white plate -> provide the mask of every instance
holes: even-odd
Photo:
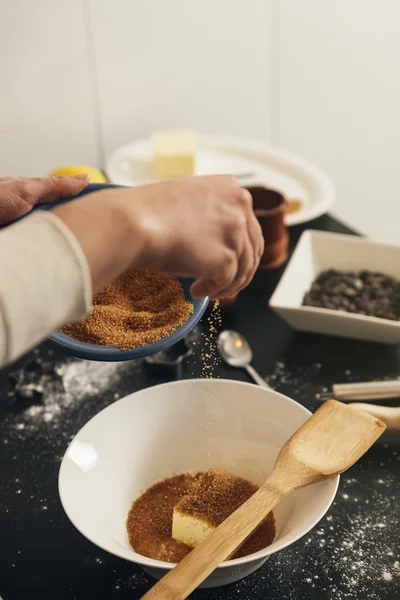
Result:
[[[310,288],[317,275],[330,268],[343,271],[354,271],[367,270],[381,272],[400,280],[400,246],[381,243],[360,237],[316,231],[306,231],[302,235],[281,279],[270,301],[271,308],[276,312],[290,325],[297,330],[391,344],[400,343],[400,322],[339,311],[306,306],[302,306],[304,295]]]
[[[243,186],[262,185],[278,190],[288,199],[299,199],[303,206],[298,212],[287,215],[286,222],[290,226],[306,222],[325,214],[333,204],[335,197],[334,185],[327,175],[312,164],[287,152],[264,143],[228,137],[200,135],[198,139],[198,150],[196,158],[196,175],[229,173],[238,176]],[[152,174],[152,153],[151,138],[133,142],[116,150],[106,161],[106,172],[111,182],[121,185],[134,186],[154,181]],[[241,177],[249,173],[251,177]]]

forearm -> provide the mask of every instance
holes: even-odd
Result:
[[[86,258],[90,270],[92,286],[94,293],[101,289],[133,264],[140,265],[146,243],[143,232],[131,217],[126,202],[121,202],[119,195],[110,191],[93,194],[79,200],[70,202],[57,208],[53,212],[68,228],[73,234],[80,246]]]
[[[105,192],[67,203],[49,212],[40,212],[2,231],[0,237],[0,366],[10,363],[44,339],[55,329],[84,317],[90,308],[93,294],[122,273],[133,264],[140,266],[144,261],[146,244],[144,230],[137,225],[136,216],[125,201],[121,203],[118,195]]]
[[[79,245],[71,232],[53,214],[40,212],[0,232],[0,366],[10,363],[36,345],[53,331],[67,322],[77,320],[85,316],[91,306],[92,295],[90,274],[87,262]]]

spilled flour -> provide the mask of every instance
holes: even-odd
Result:
[[[50,356],[45,358],[36,358],[28,364],[28,368],[21,369],[9,376],[15,387],[8,394],[8,400],[11,404],[11,411],[2,424],[3,430],[7,433],[3,443],[7,443],[7,436],[11,436],[13,430],[21,434],[26,434],[43,431],[57,431],[60,436],[71,429],[71,420],[78,409],[85,412],[85,401],[99,397],[98,411],[112,400],[116,400],[120,397],[119,393],[114,392],[105,405],[100,399],[105,393],[115,388],[123,375],[136,370],[140,367],[140,363],[106,363],[85,361],[76,359],[69,359],[53,363]]]
[[[62,414],[64,410],[81,403],[85,398],[101,393],[110,386],[120,370],[118,363],[95,363],[80,361],[70,361],[56,368],[56,373],[61,379],[57,381],[50,381],[44,388],[43,402],[28,408],[21,415],[24,421],[16,424],[17,430],[25,422],[27,426],[33,426],[41,419],[46,422],[53,421]]]
[[[372,482],[377,488],[372,487],[369,496],[357,497],[358,480],[353,478],[346,478],[341,486],[335,505],[341,504],[342,513],[339,520],[333,515],[328,515],[322,525],[314,530],[312,536],[306,539],[305,546],[316,545],[318,550],[319,562],[330,566],[331,574],[324,570],[321,580],[326,580],[333,598],[343,599],[350,598],[368,598],[372,600],[380,600],[380,595],[371,589],[379,582],[400,584],[400,518],[399,511],[393,511],[394,496],[391,496],[394,480],[388,476],[382,483]],[[314,575],[305,573],[304,580],[315,590],[320,589],[321,583],[316,579]],[[348,504],[348,515],[346,508]]]

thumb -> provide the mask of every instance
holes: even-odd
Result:
[[[89,182],[89,174],[81,174],[76,176],[61,177],[51,176],[43,178],[29,178],[20,180],[19,184],[23,189],[23,195],[32,206],[41,203],[45,203],[54,202],[60,199],[75,196],[85,188]]]

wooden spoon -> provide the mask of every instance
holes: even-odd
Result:
[[[336,476],[349,468],[368,450],[384,431],[386,427],[384,423],[368,414],[330,399],[286,442],[280,452],[272,474],[254,495],[233,513],[144,596],[142,600],[184,600],[224,560],[243,542],[268,514],[285,496],[302,487]]]
[[[400,432],[400,407],[390,407],[373,405],[366,403],[354,403],[350,406],[362,410],[375,417],[381,420],[385,423],[388,432]]]

